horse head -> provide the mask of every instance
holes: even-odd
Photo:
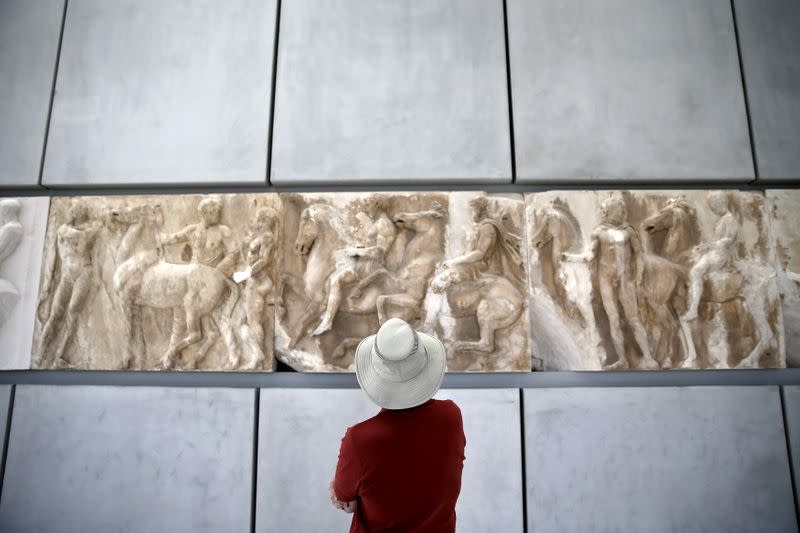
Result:
[[[402,212],[395,214],[392,218],[393,222],[399,227],[403,229],[408,229],[415,232],[426,231],[435,223],[446,216],[446,212],[443,206],[438,202],[433,201],[428,210],[416,212]]]
[[[531,238],[531,242],[535,248],[539,249],[545,246],[553,240],[558,240],[565,249],[570,249],[577,243],[580,230],[577,222],[567,208],[563,206],[558,202],[554,201],[549,203],[541,209],[536,211],[534,215],[534,219],[537,223],[537,227]]]
[[[680,197],[676,197],[668,200],[664,206],[659,211],[642,222],[643,229],[649,233],[652,233],[665,230],[669,231],[675,227],[678,222],[683,220],[689,212],[690,208],[685,198]]]

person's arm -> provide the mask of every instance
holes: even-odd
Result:
[[[332,492],[331,497],[337,501],[340,505],[334,502],[334,506],[348,512],[353,512],[357,498],[359,485],[361,478],[361,467],[353,440],[352,434],[349,428],[342,439],[336,471],[331,487]]]
[[[169,234],[162,234],[158,237],[162,244],[165,245],[172,244],[178,242],[188,242],[195,228],[195,225],[190,225],[185,228],[175,233]]]
[[[573,253],[565,252],[561,254],[561,259],[568,262],[592,262],[595,258],[599,249],[599,238],[596,232],[592,234],[589,248],[586,252],[580,253]]]
[[[481,261],[486,255],[493,244],[496,237],[494,227],[487,223],[480,227],[475,244],[474,250],[466,253],[458,257],[444,261],[444,267],[449,268],[461,264],[472,264]]]

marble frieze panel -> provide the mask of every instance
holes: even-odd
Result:
[[[50,197],[31,197],[29,198],[0,198],[0,370],[17,369],[28,369],[30,365],[31,345],[40,269]]]
[[[281,205],[277,194],[230,194],[222,195],[125,196],[54,198],[50,209],[36,315],[32,363],[33,368],[260,370],[273,370],[274,269],[280,257]]]
[[[699,191],[553,191],[526,195],[530,276],[531,335],[536,367],[551,370],[782,367],[786,364],[782,318],[771,235],[766,212],[764,194],[751,192]]]
[[[531,370],[527,344],[526,279],[523,239],[524,202],[521,196],[494,196],[479,192],[460,193],[412,192],[400,193],[282,194],[284,209],[284,250],[281,294],[284,307],[279,310],[276,326],[276,356],[298,371],[351,371],[354,351],[361,339],[375,332],[381,323],[392,316],[402,318],[421,330],[437,335],[446,344],[449,371],[472,371]]]
[[[778,282],[781,295],[786,342],[787,366],[800,368],[800,215],[800,190],[766,190],[778,264]]]

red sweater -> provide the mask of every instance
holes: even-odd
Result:
[[[337,498],[342,501],[358,500],[350,529],[350,533],[410,533],[454,533],[456,523],[455,506],[460,490],[466,440],[464,436],[460,408],[450,400],[431,400],[420,406],[403,410],[381,410],[379,414],[348,429],[342,441],[334,483],[334,488]]]

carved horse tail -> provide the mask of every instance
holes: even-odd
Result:
[[[232,316],[235,306],[240,297],[240,291],[237,284],[229,278],[225,277],[225,281],[229,289],[229,293],[225,301],[221,310],[221,316],[227,319]]]

